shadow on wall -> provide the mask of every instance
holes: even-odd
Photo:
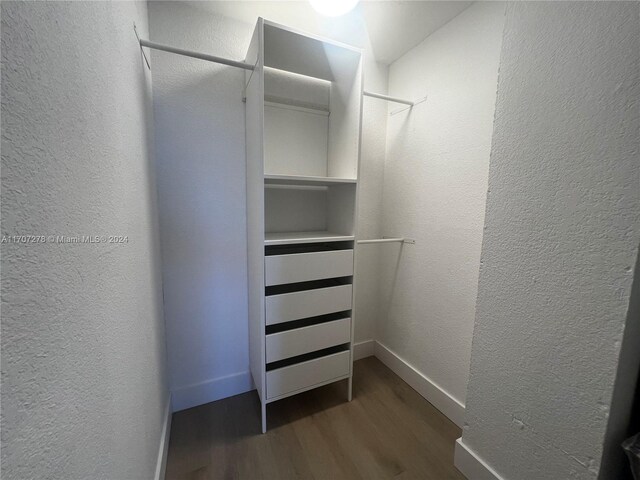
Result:
[[[380,255],[380,261],[382,262],[380,288],[380,305],[382,313],[379,319],[383,326],[377,324],[376,335],[376,339],[380,338],[380,333],[386,324],[389,317],[399,274],[401,259],[405,244],[401,242],[398,244],[387,245],[387,248],[394,248],[395,254],[391,255],[390,252],[385,252],[385,255]]]
[[[380,268],[380,309],[382,313],[378,320],[380,322],[376,326],[376,339],[386,338],[388,324],[396,291],[397,282],[400,274],[402,257],[406,245],[402,242],[377,248],[385,248],[384,254],[379,256]],[[395,135],[387,135],[387,152],[408,148],[412,134],[412,115],[416,112],[412,109],[405,109],[392,114],[387,113],[389,124],[393,119],[397,122],[394,127]],[[396,158],[389,159],[388,154],[385,160],[385,169],[389,168],[391,164]],[[409,232],[388,232],[393,236],[405,236]],[[414,234],[413,228],[411,234]]]
[[[414,109],[408,109],[389,115],[388,123],[391,123],[391,120],[396,120],[396,122],[401,122],[394,126],[394,135],[387,135],[387,152],[394,151],[399,151],[396,149],[407,148],[412,135],[411,129],[413,125],[410,123]],[[387,163],[389,160],[387,157],[386,159]]]
[[[153,52],[155,118],[165,306],[171,387],[173,391],[192,385],[215,380],[248,369],[248,351],[246,281],[246,232],[243,89],[245,72],[233,68],[180,57],[163,52]]]
[[[140,97],[139,111],[144,112],[145,118],[144,126],[145,132],[144,144],[147,150],[146,161],[142,164],[144,171],[141,177],[147,179],[145,192],[147,203],[151,209],[149,217],[149,231],[154,233],[149,238],[149,245],[145,252],[149,261],[149,278],[157,280],[153,290],[153,304],[157,310],[153,316],[158,324],[158,331],[163,332],[155,337],[156,357],[163,360],[163,377],[165,381],[164,385],[158,385],[158,397],[164,402],[167,397],[168,377],[166,342],[166,326],[164,316],[161,252],[159,233],[158,189],[155,152],[153,101],[151,72],[140,49],[139,54],[139,73],[138,78],[140,91],[144,93],[144,97]],[[131,26],[131,34],[132,40],[138,41]]]
[[[618,368],[603,452],[601,472],[599,479],[633,479],[627,459],[620,444],[627,438],[640,432],[640,319],[640,246],[639,246],[634,273],[634,278],[620,352]]]

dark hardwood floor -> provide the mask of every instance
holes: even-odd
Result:
[[[173,417],[166,476],[166,480],[183,479],[263,479],[268,480],[291,479],[432,479],[465,479],[453,466],[454,443],[462,431],[378,360],[374,356],[354,362],[354,401],[346,402],[346,382],[339,382],[273,403],[268,406],[268,433],[260,434],[259,401],[255,391],[176,413]]]

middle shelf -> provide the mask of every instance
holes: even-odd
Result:
[[[265,245],[354,240],[354,216],[357,184],[344,182],[322,186],[266,185],[264,191]]]
[[[304,232],[289,232],[265,233],[265,246],[283,245],[309,243],[324,242],[332,242],[351,241],[356,238],[352,235],[344,235],[337,233],[326,231],[308,231]]]
[[[326,186],[344,184],[356,184],[358,180],[350,178],[327,177],[317,176],[295,175],[286,175],[266,174],[264,178],[265,185],[285,185],[308,186]]]

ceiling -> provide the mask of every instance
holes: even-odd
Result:
[[[473,3],[469,1],[406,1],[389,0],[385,1],[364,1],[360,7],[368,30],[373,52],[377,60],[383,63],[391,63],[399,58],[436,30],[448,22]]]
[[[351,12],[341,17],[324,17],[316,13],[306,0],[282,1],[235,1],[197,2],[198,7],[247,23],[254,24],[257,18],[261,17],[315,34],[324,36],[370,50],[378,62],[390,64],[473,3],[468,1],[417,1],[395,0],[374,1],[364,0]]]

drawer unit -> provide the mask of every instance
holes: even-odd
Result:
[[[309,326],[272,334],[266,336],[266,361],[269,363],[307,353],[350,342],[351,326],[351,318],[341,319]]]
[[[266,286],[309,281],[330,278],[349,276],[353,275],[353,249],[331,251],[265,256],[265,274]]]
[[[266,325],[271,325],[289,321],[322,315],[351,309],[352,303],[352,284],[323,288],[266,296]]]
[[[301,391],[312,388],[322,383],[327,382],[349,375],[350,371],[349,365],[350,359],[350,351],[344,351],[274,370],[266,372],[267,394],[267,399],[271,400],[297,391]]]

